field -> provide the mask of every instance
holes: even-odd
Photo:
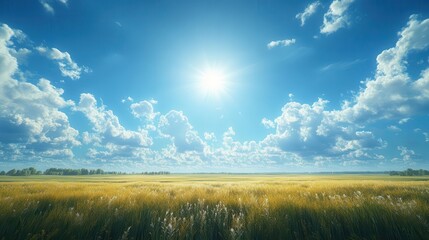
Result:
[[[207,174],[203,175],[124,176],[67,176],[0,177],[0,239],[429,239],[429,177],[397,177],[382,175],[221,175]]]

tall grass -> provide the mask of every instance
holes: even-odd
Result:
[[[112,176],[97,182],[97,178],[82,179],[78,182],[69,181],[61,182],[43,180],[0,183],[0,239],[362,239],[429,239],[429,183],[425,181],[402,181],[329,179],[325,177],[255,177],[247,179],[235,179],[230,176],[206,176],[197,180],[186,177],[152,177],[119,179]]]

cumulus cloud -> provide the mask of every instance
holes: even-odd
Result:
[[[154,101],[149,101],[145,100],[143,101],[139,101],[141,102],[131,104],[130,108],[131,108],[132,113],[136,118],[143,119],[147,121],[152,122],[159,113],[154,111],[153,104]]]
[[[268,129],[273,128],[275,128],[275,126],[274,122],[266,118],[263,118],[261,122],[264,126],[264,127]]]
[[[71,78],[71,79],[75,80],[80,78],[83,71],[84,72],[90,72],[89,68],[88,68],[84,66],[80,66],[75,62],[72,59],[69,53],[67,52],[63,52],[59,50],[56,48],[48,48],[40,46],[35,49],[39,52],[39,53],[43,55],[52,60],[53,60],[57,61],[59,68],[61,72],[62,76]]]
[[[4,24],[0,26],[0,128],[2,133],[0,137],[0,144],[2,145],[3,153],[9,156],[8,152],[16,157],[25,155],[32,156],[44,156],[49,157],[61,155],[70,157],[73,155],[70,148],[81,144],[77,139],[78,131],[70,126],[67,115],[59,110],[75,105],[72,101],[66,100],[62,97],[63,89],[57,88],[51,84],[49,80],[41,78],[37,85],[24,81],[19,81],[13,78],[13,75],[19,71],[17,58],[10,53],[16,53],[16,49],[13,49],[13,41],[15,33],[8,25]]]
[[[20,62],[24,61],[25,58],[30,54],[31,54],[31,50],[30,50],[26,48],[22,48],[18,49],[10,49],[10,54],[13,56]]]
[[[189,123],[188,118],[184,115],[182,111],[171,110],[166,114],[161,116],[159,122],[158,127],[161,133],[171,138],[178,152],[192,151],[203,152],[205,144],[201,138],[199,137],[198,132],[194,130],[192,125]]]
[[[334,0],[330,5],[329,9],[328,10],[324,15],[323,25],[321,27],[320,32],[324,34],[330,34],[337,31],[338,30],[345,27],[349,24],[349,18],[347,14],[347,11],[350,6],[354,1],[355,0]]]
[[[287,103],[282,109],[282,115],[278,117],[274,120],[276,132],[267,136],[264,141],[266,144],[279,147],[283,151],[295,153],[303,157],[309,157],[326,156],[330,157],[335,156],[356,155],[357,151],[367,150],[381,148],[385,146],[385,142],[375,137],[371,132],[362,130],[354,124],[338,121],[337,117],[335,112],[326,110],[327,100],[320,99],[311,105],[294,102]]]
[[[267,44],[268,49],[272,49],[272,48],[280,46],[284,46],[283,47],[292,45],[296,43],[296,39],[284,39],[286,40],[271,41],[271,42]]]
[[[207,141],[212,141],[216,140],[215,134],[212,132],[211,133],[205,132],[204,135],[204,139]]]
[[[91,123],[96,138],[98,138],[103,145],[110,144],[122,146],[139,147],[147,147],[151,145],[152,141],[146,130],[133,131],[125,129],[120,123],[118,118],[111,110],[107,110],[104,105],[98,106],[96,99],[92,94],[86,93],[81,94],[79,104],[74,109],[83,113]]]
[[[416,115],[427,114],[429,107],[429,68],[424,69],[417,79],[412,79],[407,72],[407,56],[411,51],[415,52],[427,49],[429,45],[429,19],[421,21],[416,15],[412,15],[407,25],[399,34],[399,39],[394,47],[383,51],[377,56],[377,71],[373,80],[367,80],[364,86],[352,101],[345,101],[340,110],[326,110],[327,101],[320,99],[311,105],[294,102],[287,103],[282,109],[282,115],[274,120],[276,132],[267,136],[264,140],[266,144],[279,147],[282,151],[295,153],[301,156],[316,159],[324,159],[335,156],[345,159],[379,159],[378,155],[370,155],[371,150],[383,148],[388,144],[384,141],[375,137],[373,133],[364,129],[366,125],[375,121],[384,119],[395,120],[400,124],[404,124],[412,117]],[[410,159],[411,152],[401,146],[400,150],[404,160]],[[393,131],[401,130],[396,126],[392,125],[387,128]],[[271,126],[270,120],[264,119],[265,124]]]
[[[303,159],[294,153],[283,151],[277,147],[263,142],[251,141],[246,141],[242,142],[235,140],[236,133],[232,127],[229,127],[223,134],[222,145],[214,148],[206,149],[206,159],[212,166],[219,167],[227,167],[231,166],[250,167],[253,169],[258,166],[262,166],[266,167],[270,165],[281,164],[285,164],[297,166],[303,164]]]
[[[400,37],[395,46],[389,49],[382,51],[377,57],[377,70],[374,79],[366,81],[365,85],[352,102],[345,102],[341,111],[342,118],[351,122],[369,122],[381,119],[392,119],[399,120],[400,123],[405,123],[411,116],[423,114],[429,112],[429,68],[424,69],[417,79],[412,79],[407,72],[407,57],[410,52],[417,52],[427,49],[429,45],[429,19],[420,21],[416,15],[412,15],[409,20],[407,25],[399,34]]]
[[[320,4],[319,0],[308,5],[307,6],[304,11],[305,12],[299,13],[295,17],[301,21],[301,26],[304,26],[307,19],[311,16],[316,13],[317,10],[320,5]]]
[[[2,24],[0,28],[0,52],[1,50],[0,59],[0,75],[1,79],[5,79],[10,77],[17,69],[18,67],[17,59],[10,54],[10,50],[8,46],[10,46],[12,42],[11,41],[12,36],[14,35],[14,31],[7,25],[6,24]]]

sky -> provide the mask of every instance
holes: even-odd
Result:
[[[155,171],[186,172],[306,172],[402,170],[408,168],[429,168],[429,2],[425,0],[345,0],[309,1],[259,0],[139,1],[36,0],[22,1],[0,0],[0,170],[33,166],[39,169],[54,168],[101,168],[105,170],[134,172]]]

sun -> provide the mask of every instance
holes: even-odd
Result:
[[[226,90],[227,80],[226,74],[221,69],[215,68],[209,68],[201,72],[198,81],[199,87],[201,92],[205,95],[219,95],[222,93]]]

